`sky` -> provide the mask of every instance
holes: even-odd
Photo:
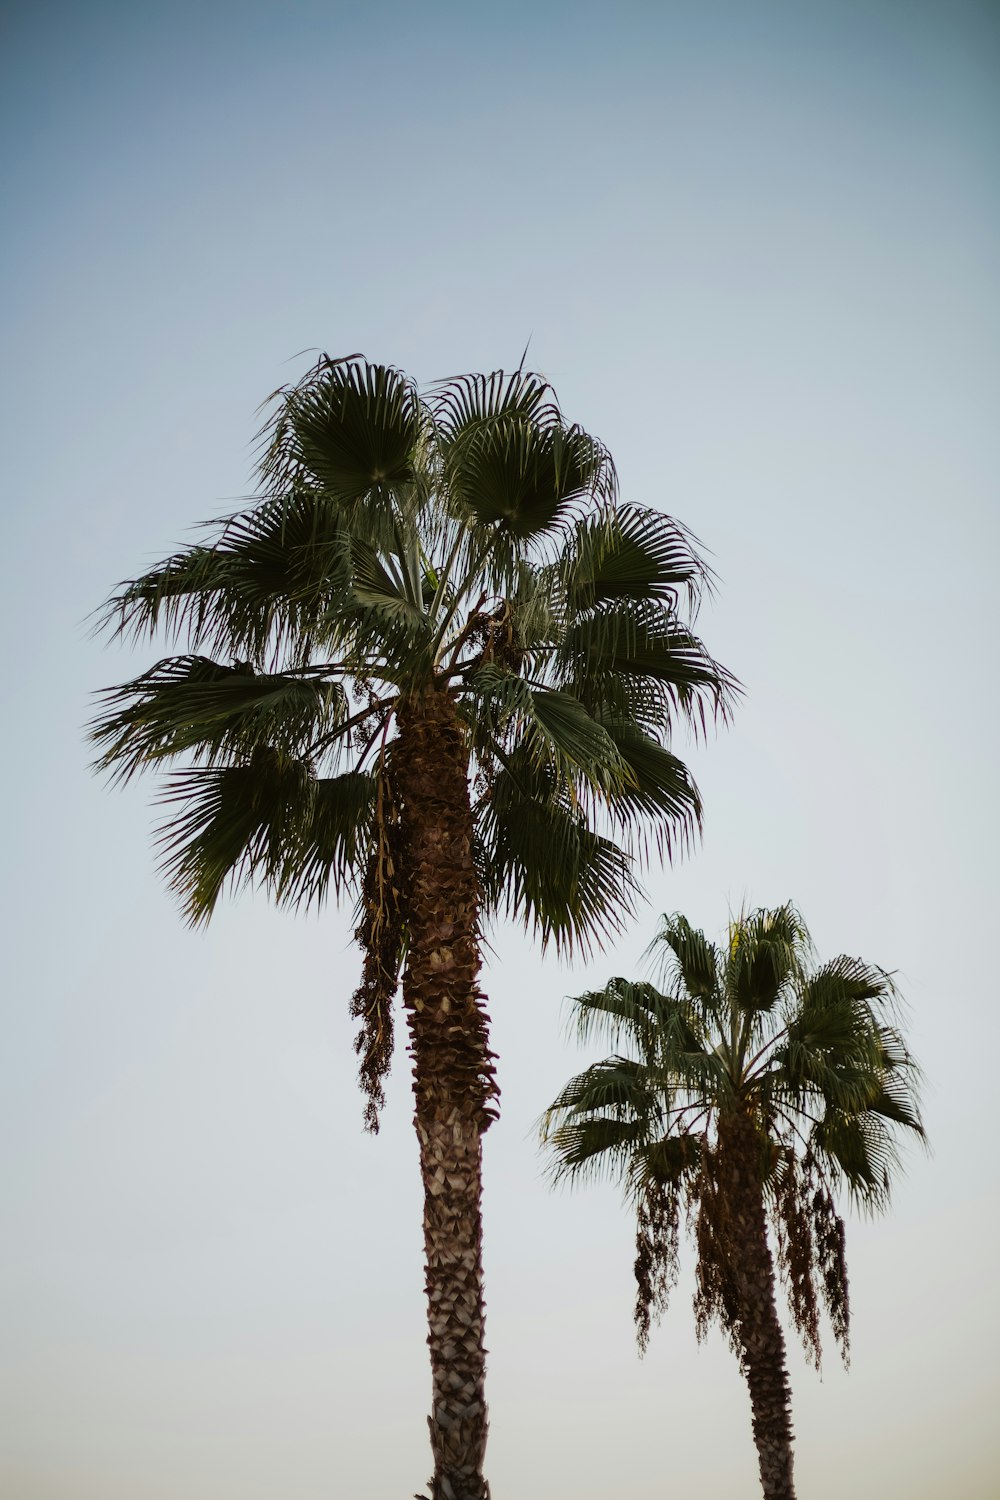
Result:
[[[419,1180],[405,1057],[397,1057],[381,1136],[364,1135],[347,1003],[359,973],[348,910],[294,918],[246,894],[193,934],[155,873],[153,783],[113,792],[91,774],[82,730],[96,691],[155,659],[91,639],[86,619],[110,592],[251,491],[256,406],[319,349],[395,363],[421,381],[528,361],[553,381],[567,416],[602,437],[616,458],[624,498],[665,509],[697,533],[719,578],[698,627],[746,691],[731,727],[683,750],[706,800],[704,843],[678,866],[648,873],[648,906],[616,946],[573,966],[539,954],[522,931],[497,929],[486,973],[503,1115],[485,1140],[485,1233],[491,1433],[487,1470],[497,1500],[690,1499],[758,1494],[746,1390],[721,1334],[695,1345],[690,1254],[670,1310],[641,1362],[631,1329],[633,1226],[613,1187],[551,1192],[535,1140],[537,1115],[589,1056],[565,1040],[566,996],[638,969],[659,912],[680,911],[715,936],[740,906],[797,902],[823,959],[846,951],[895,971],[925,1082],[930,1154],[910,1153],[887,1218],[848,1221],[854,1360],[845,1374],[831,1345],[820,1380],[790,1346],[799,1493],[813,1500],[985,1500],[1000,1488],[996,1374],[997,737],[995,679],[1000,377],[1000,10],[987,0],[748,0],[464,3],[7,3],[0,14],[0,248],[6,672],[3,1047],[0,1099],[0,1493],[22,1500],[256,1500],[411,1495],[429,1474]]]

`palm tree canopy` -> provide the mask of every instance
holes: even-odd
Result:
[[[699,1216],[699,1328],[716,1316],[731,1333],[734,1314],[727,1308],[724,1259],[733,1250],[710,1217],[717,1202],[719,1161],[734,1121],[746,1121],[787,1287],[792,1317],[812,1358],[819,1360],[818,1304],[822,1297],[846,1359],[849,1315],[842,1225],[833,1201],[841,1186],[867,1211],[886,1207],[902,1132],[924,1137],[917,1099],[918,1072],[898,1027],[898,999],[891,975],[877,967],[843,955],[817,968],[806,927],[793,905],[743,915],[731,923],[725,944],[715,945],[680,915],[664,917],[650,950],[662,986],[618,978],[572,1002],[580,1040],[598,1036],[617,1051],[572,1079],[546,1112],[542,1126],[556,1179],[605,1175],[622,1182],[639,1212],[637,1324],[643,1348],[652,1314],[662,1311],[676,1275],[679,1208]]]
[[[633,861],[652,844],[662,856],[688,843],[700,827],[701,803],[693,778],[669,746],[678,720],[702,732],[710,716],[728,716],[738,687],[693,633],[692,618],[710,576],[685,528],[658,511],[619,503],[613,460],[598,440],[565,420],[547,381],[526,371],[458,377],[422,393],[402,371],[356,357],[320,360],[298,384],[275,392],[259,439],[261,493],[237,513],[207,526],[205,538],[120,587],[103,611],[102,625],[128,640],[165,639],[182,650],[106,693],[92,729],[101,767],[123,779],[149,767],[172,767],[162,796],[168,813],[158,837],[162,866],[190,921],[206,921],[225,888],[258,882],[284,904],[312,904],[348,891],[357,899],[369,990],[357,1013],[384,1017],[407,940],[398,889],[400,817],[392,770],[400,707],[441,691],[453,700],[468,750],[476,860],[484,911],[512,916],[559,946],[583,945],[624,921],[636,893]],[[385,1070],[369,1039],[361,1070]]]

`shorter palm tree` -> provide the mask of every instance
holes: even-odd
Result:
[[[819,1308],[824,1305],[846,1364],[849,1345],[849,1308],[844,1226],[834,1201],[840,1187],[869,1212],[886,1207],[901,1129],[924,1136],[915,1093],[919,1075],[895,1023],[896,993],[889,973],[846,955],[814,969],[809,934],[795,908],[787,905],[742,916],[730,924],[726,946],[714,946],[681,915],[664,917],[648,955],[660,959],[664,989],[619,978],[574,1000],[579,1037],[602,1034],[622,1051],[573,1078],[546,1112],[541,1129],[558,1179],[605,1175],[621,1180],[637,1212],[636,1324],[642,1351],[677,1279],[681,1208],[697,1247],[695,1314],[700,1339],[715,1319],[727,1335],[749,1386],[762,1486],[767,1500],[794,1498],[789,1384],[783,1335],[775,1304],[775,1249],[794,1323],[814,1364],[820,1361]]]

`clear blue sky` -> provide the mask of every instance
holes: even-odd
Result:
[[[149,786],[111,794],[88,774],[81,730],[92,692],[148,661],[89,640],[83,620],[109,591],[249,490],[255,406],[317,347],[395,362],[422,380],[529,359],[554,380],[566,412],[609,443],[628,497],[677,514],[710,548],[721,586],[700,619],[708,646],[745,681],[748,696],[731,730],[690,753],[707,802],[706,840],[694,858],[649,878],[650,909],[614,952],[572,971],[537,957],[519,932],[496,933],[489,982],[505,1114],[486,1141],[486,1253],[492,1422],[489,1471],[498,1500],[686,1499],[757,1493],[746,1392],[721,1336],[695,1347],[688,1276],[643,1363],[630,1326],[632,1229],[612,1190],[553,1196],[542,1183],[531,1123],[582,1057],[562,1039],[560,997],[637,966],[658,911],[678,909],[716,933],[734,906],[797,900],[825,957],[846,950],[898,971],[927,1085],[933,1156],[912,1158],[889,1219],[847,1227],[855,1325],[853,1370],[793,1368],[800,1492],[811,1500],[985,1500],[1000,1483],[996,1408],[997,715],[995,685],[1000,375],[1000,10],[986,0],[567,4],[36,3],[0,16],[5,591],[4,1065],[0,1109],[0,1491],[23,1500],[313,1500],[411,1495],[429,1471],[418,1176],[404,1058],[398,1060],[382,1137],[363,1137],[347,1003],[357,972],[348,912],[297,921],[244,897],[202,934],[186,931],[154,873]]]

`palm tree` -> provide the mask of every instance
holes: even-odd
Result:
[[[661,958],[664,989],[619,978],[574,1000],[580,1038],[599,1033],[624,1050],[571,1079],[542,1120],[556,1178],[576,1179],[605,1173],[622,1181],[637,1211],[636,1322],[640,1351],[646,1348],[652,1317],[661,1315],[677,1276],[681,1208],[685,1207],[697,1248],[696,1322],[700,1339],[716,1319],[731,1343],[749,1387],[762,1487],[767,1500],[793,1500],[790,1390],[783,1334],[776,1310],[773,1246],[785,1281],[792,1320],[817,1368],[820,1357],[819,1309],[824,1303],[845,1362],[848,1354],[849,1310],[844,1228],[834,1203],[840,1186],[868,1211],[886,1207],[900,1128],[924,1136],[916,1101],[916,1069],[893,1019],[895,990],[888,973],[845,955],[814,969],[808,932],[792,905],[741,916],[731,923],[726,946],[714,946],[680,914],[664,918],[649,953]]]
[[[546,381],[526,372],[458,377],[424,394],[398,369],[325,355],[297,385],[277,391],[261,439],[261,495],[189,547],[119,589],[104,610],[103,625],[132,640],[164,634],[186,649],[108,692],[92,730],[102,767],[121,777],[179,759],[163,793],[169,811],[159,836],[163,867],[191,922],[209,918],[224,888],[255,882],[292,907],[350,894],[356,901],[363,978],[352,1002],[368,1128],[375,1131],[393,1044],[393,1005],[401,972],[425,1199],[424,1226],[432,1381],[433,1500],[483,1500],[486,1428],[481,1247],[481,1135],[496,1115],[498,1094],[479,979],[483,921],[506,913],[560,948],[584,947],[628,917],[636,891],[633,864],[652,840],[661,855],[690,841],[701,825],[698,789],[668,745],[675,720],[703,729],[709,714],[727,716],[736,686],[692,632],[690,619],[708,575],[684,529],[659,512],[619,504],[611,457],[595,438],[565,421]]]

